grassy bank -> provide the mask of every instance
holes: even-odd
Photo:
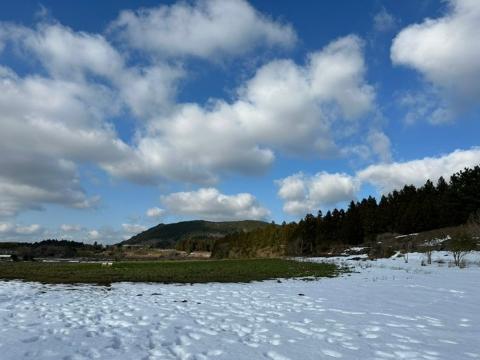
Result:
[[[178,283],[234,282],[245,282],[281,278],[328,277],[335,276],[338,271],[337,267],[331,264],[313,263],[279,259],[248,259],[244,260],[215,260],[193,261],[118,262],[109,267],[105,267],[100,264],[78,263],[58,263],[22,262],[0,263],[0,280],[14,280],[36,281],[46,283],[87,283],[108,284],[116,282],[145,282]]]

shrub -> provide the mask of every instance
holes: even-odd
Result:
[[[452,253],[454,260],[454,265],[460,267],[462,263],[465,256],[476,248],[476,243],[473,238],[471,234],[470,234],[464,230],[462,230],[452,238],[449,245],[449,249]]]

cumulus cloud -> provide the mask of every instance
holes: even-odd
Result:
[[[144,8],[137,11],[122,11],[117,20],[111,24],[111,30],[117,34],[119,38],[130,46],[162,57],[169,56],[194,56],[204,58],[216,59],[220,55],[236,55],[244,53],[260,44],[269,46],[290,47],[296,42],[296,34],[291,26],[271,19],[256,11],[246,0],[198,0],[193,3],[181,2],[169,6],[163,5],[152,8]]]
[[[473,0],[450,0],[448,13],[444,16],[436,19],[427,19],[421,23],[408,26],[399,33],[394,40],[391,49],[391,58],[394,64],[410,67],[421,73],[428,82],[440,92],[441,99],[436,107],[428,112],[427,117],[431,122],[437,123],[451,120],[453,115],[471,106],[477,105],[480,99],[480,84],[477,80],[480,76],[480,43],[478,39],[478,29],[480,25],[480,2]]]
[[[175,103],[177,82],[185,75],[184,67],[151,57],[153,49],[146,49],[143,59],[133,66],[126,54],[118,50],[105,35],[78,32],[55,22],[41,22],[32,28],[0,22],[0,48],[14,48],[13,55],[36,65],[36,73],[19,75],[12,69],[0,66],[0,189],[0,216],[11,216],[27,209],[42,209],[44,205],[52,203],[77,208],[95,207],[100,198],[86,194],[80,180],[79,167],[85,164],[98,166],[112,175],[140,183],[156,184],[162,181],[177,181],[210,185],[226,174],[261,174],[271,166],[277,153],[327,156],[338,153],[336,140],[347,136],[338,128],[355,128],[359,120],[375,108],[375,90],[367,83],[362,39],[352,35],[335,40],[324,48],[310,54],[303,65],[289,60],[274,60],[259,68],[253,77],[239,87],[231,101],[211,99],[205,106],[192,103]],[[175,41],[179,48],[172,47],[172,53],[192,56],[204,56],[208,53],[218,51],[236,55],[244,41],[266,45],[287,45],[294,42],[295,34],[289,26],[267,18],[256,11],[245,1],[212,1],[198,1],[192,5],[182,3],[134,12],[123,12],[118,21],[116,31],[128,32],[126,19],[147,23],[159,16],[167,18],[167,28],[173,27],[177,16],[191,17],[195,28],[205,26],[209,47],[204,54],[185,42]],[[115,119],[126,111],[136,120],[131,134],[123,141],[116,130]],[[225,44],[222,32],[210,32],[232,16],[239,21],[224,28],[233,31],[233,41]],[[193,31],[192,36],[197,36],[200,31]]]
[[[11,230],[12,228],[12,224],[8,223],[0,223],[0,233],[5,233]]]
[[[164,206],[169,213],[185,217],[216,221],[221,220],[235,220],[256,219],[265,220],[271,213],[259,204],[254,196],[248,193],[241,193],[233,195],[227,195],[220,193],[216,188],[202,188],[195,191],[174,193],[162,196],[161,201]]]
[[[375,108],[375,91],[365,80],[365,67],[362,42],[357,36],[348,36],[334,41],[323,49],[310,54],[305,65],[299,65],[289,60],[275,60],[261,67],[253,77],[237,90],[235,101],[212,100],[209,106],[203,107],[196,104],[180,104],[169,117],[160,117],[150,122],[147,134],[138,140],[136,147],[136,155],[123,163],[112,163],[108,169],[111,173],[140,181],[146,181],[153,176],[161,174],[175,180],[209,184],[215,182],[219,173],[236,173],[255,174],[266,170],[275,159],[275,152],[294,154],[314,153],[318,156],[328,156],[336,152],[335,136],[331,127],[339,128],[343,125],[355,127],[356,120],[367,114]]]
[[[123,55],[117,51],[103,35],[80,32],[76,32],[69,28],[57,23],[39,23],[35,29],[17,25],[0,23],[0,35],[3,29],[4,38],[41,63],[46,70],[54,79],[67,80],[71,82],[95,82],[96,78],[101,77],[110,86],[103,89],[112,92],[108,107],[115,109],[123,105],[113,99],[119,97],[134,115],[144,119],[155,113],[165,111],[172,105],[176,90],[176,82],[184,76],[184,72],[180,66],[172,66],[165,63],[157,63],[144,66],[127,66]]]
[[[65,232],[77,232],[81,230],[83,228],[79,225],[73,224],[62,224],[60,227],[61,230]]]
[[[21,157],[0,158],[0,164],[2,171],[0,178],[0,216],[12,216],[23,210],[41,210],[45,203],[52,203],[80,209],[95,207],[99,200],[98,196],[88,197],[79,182],[78,175],[73,164],[65,161],[52,161],[39,157],[26,158]],[[33,171],[36,176],[31,176]],[[16,158],[20,161],[15,162]],[[38,173],[34,172],[38,169]]]
[[[335,143],[330,130],[331,122],[359,118],[374,107],[374,90],[364,81],[365,67],[361,40],[354,36],[338,39],[320,51],[311,54],[304,67],[288,60],[273,61],[260,68],[252,79],[238,89],[236,100],[230,103],[222,100],[213,100],[210,106],[202,107],[196,104],[172,104],[175,82],[183,72],[166,65],[157,64],[147,67],[127,67],[120,53],[101,35],[76,32],[59,24],[41,24],[35,29],[3,24],[2,28],[10,35],[9,40],[35,56],[44,66],[52,78],[29,76],[21,78],[4,68],[4,97],[5,116],[11,114],[5,134],[20,147],[32,140],[42,144],[38,148],[52,156],[75,162],[79,161],[94,162],[113,175],[127,178],[140,183],[174,180],[207,184],[217,181],[220,173],[258,174],[266,170],[275,159],[275,151],[294,153],[313,151],[320,155],[330,154],[335,151]],[[133,114],[149,120],[144,129],[140,126],[131,148],[118,138],[113,125],[107,120],[120,110],[125,103]],[[88,75],[102,76],[110,86],[93,81]]]
[[[9,71],[0,71],[0,151],[0,165],[2,169],[0,176],[0,214],[13,215],[24,209],[41,208],[42,203],[54,203],[81,208],[85,208],[95,204],[98,198],[88,198],[79,182],[76,163],[90,161],[107,162],[121,159],[127,148],[123,142],[117,139],[114,130],[102,119],[110,111],[106,108],[110,98],[101,88],[94,85],[81,84],[33,76],[21,78]]]
[[[54,203],[77,208],[95,207],[99,197],[88,197],[81,186],[77,169],[79,163],[92,163],[106,169],[110,163],[122,161],[133,156],[133,150],[119,138],[111,121],[125,105],[140,118],[149,116],[154,112],[158,114],[166,107],[174,93],[170,86],[180,74],[165,66],[157,65],[144,68],[125,66],[123,57],[113,48],[103,36],[74,31],[57,23],[47,24],[40,23],[35,29],[0,22],[0,38],[19,49],[18,53],[31,55],[32,59],[42,64],[49,76],[31,75],[19,76],[11,69],[0,66],[0,149],[1,154],[0,163],[2,170],[0,174],[0,215],[10,216],[26,209],[41,209],[44,203]],[[103,76],[104,82],[96,81]]]
[[[17,226],[16,229],[16,233],[23,235],[29,235],[37,233],[40,231],[41,231],[42,227],[38,224],[30,224],[32,225],[24,226]]]
[[[89,239],[93,240],[97,240],[101,238],[101,235],[99,231],[97,230],[89,230],[87,234]]]
[[[24,225],[22,224],[16,224],[8,222],[3,222],[5,223],[0,223],[0,241],[25,241],[30,240],[31,237],[37,237],[42,235],[46,231],[41,225],[37,224]]]
[[[181,68],[161,63],[145,66],[126,66],[124,57],[101,35],[82,32],[75,32],[70,28],[57,24],[39,24],[36,30],[21,28],[17,31],[26,34],[20,40],[25,49],[33,53],[54,78],[83,80],[90,75],[103,77],[110,85],[109,90],[121,98],[133,114],[141,118],[147,118],[154,113],[158,113],[172,104],[176,91],[176,83],[184,74]],[[111,101],[110,106],[115,103]]]
[[[475,147],[468,150],[456,150],[449,154],[436,157],[426,157],[422,159],[414,160],[403,162],[395,162],[388,164],[384,164],[372,165],[360,171],[356,175],[359,181],[373,184],[380,192],[385,193],[402,187],[407,184],[412,184],[417,186],[422,185],[428,179],[435,181],[442,176],[447,179],[454,173],[459,171],[467,167],[473,167],[480,164],[480,148]]]
[[[353,176],[342,173],[333,173],[321,172],[309,177],[301,172],[276,181],[278,188],[279,186],[278,195],[284,202],[283,210],[287,213],[292,214],[299,215],[314,211],[317,209],[329,206],[333,206],[341,202],[353,200],[358,189],[358,184]]]
[[[87,243],[92,243],[115,244],[132,236],[146,229],[144,225],[125,223],[117,228],[113,228],[107,226],[99,228],[90,228],[75,224],[63,224],[58,227],[48,228],[42,226],[38,224],[18,224],[11,222],[0,222],[0,241],[32,242],[36,242],[48,239],[61,239],[77,241]]]
[[[144,225],[136,224],[123,223],[122,225],[122,229],[123,229],[125,233],[130,234],[136,234],[145,230],[146,230],[146,227]]]
[[[47,23],[40,23],[36,29],[10,25],[4,26],[10,33],[10,38],[16,39],[17,43],[37,55],[37,58],[52,75],[56,77],[83,77],[87,72],[108,77],[112,77],[119,73],[124,66],[122,57],[109,43],[102,35],[85,33],[86,32],[75,32],[69,28],[57,23],[53,24]]]
[[[137,117],[143,120],[147,121],[153,117],[161,114],[168,113],[174,105],[179,80],[185,76],[185,72],[181,66],[173,66],[165,64],[157,64],[141,68],[136,67],[125,69],[112,80],[122,98],[127,105],[130,111]]]
[[[342,202],[354,200],[362,185],[369,184],[374,186],[380,194],[385,194],[393,190],[401,188],[405,185],[422,186],[428,179],[434,182],[443,176],[447,181],[452,174],[462,170],[466,167],[473,167],[480,164],[480,148],[476,147],[466,150],[456,150],[451,153],[435,157],[427,157],[410,161],[383,163],[372,165],[358,171],[353,175],[341,173],[333,173],[321,172],[309,177],[301,172],[276,181],[278,188],[278,195],[284,202],[283,209],[286,213],[296,215],[304,215],[308,212],[313,212],[320,208],[331,207]]]
[[[165,210],[158,207],[155,207],[151,208],[146,211],[146,215],[150,218],[158,218],[162,217],[165,213]]]
[[[131,236],[122,228],[116,229],[109,227],[103,227],[95,229],[82,228],[79,232],[71,233],[66,236],[65,237],[75,241],[78,241],[91,244],[95,242],[108,245],[109,244],[115,244]],[[60,232],[57,230],[50,230],[50,234],[57,234]]]

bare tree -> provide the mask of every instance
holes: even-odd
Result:
[[[405,244],[405,248],[404,259],[405,263],[408,263],[409,258],[409,254],[411,247],[411,242],[409,241]]]
[[[425,245],[425,253],[427,257],[427,264],[431,264],[432,262],[432,254],[435,249],[437,249],[438,245],[440,244],[442,240],[451,238],[447,235],[442,236],[444,237],[432,239],[426,242]]]
[[[432,253],[434,249],[433,243],[432,245],[433,240],[429,242],[428,242],[426,246],[426,250],[425,252],[427,256],[427,264],[429,264],[429,266],[432,262]]]
[[[450,243],[449,248],[452,253],[454,260],[455,266],[461,266],[466,255],[470,252],[476,248],[476,243],[471,234],[464,229],[463,229],[453,237]]]

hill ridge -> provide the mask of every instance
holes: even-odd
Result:
[[[160,223],[120,243],[120,245],[148,245],[163,248],[170,248],[174,247],[180,242],[193,239],[200,240],[210,240],[222,237],[229,234],[237,232],[246,232],[260,228],[268,225],[269,223],[258,220],[219,221],[213,221],[197,219],[195,220],[189,220],[172,223]]]

